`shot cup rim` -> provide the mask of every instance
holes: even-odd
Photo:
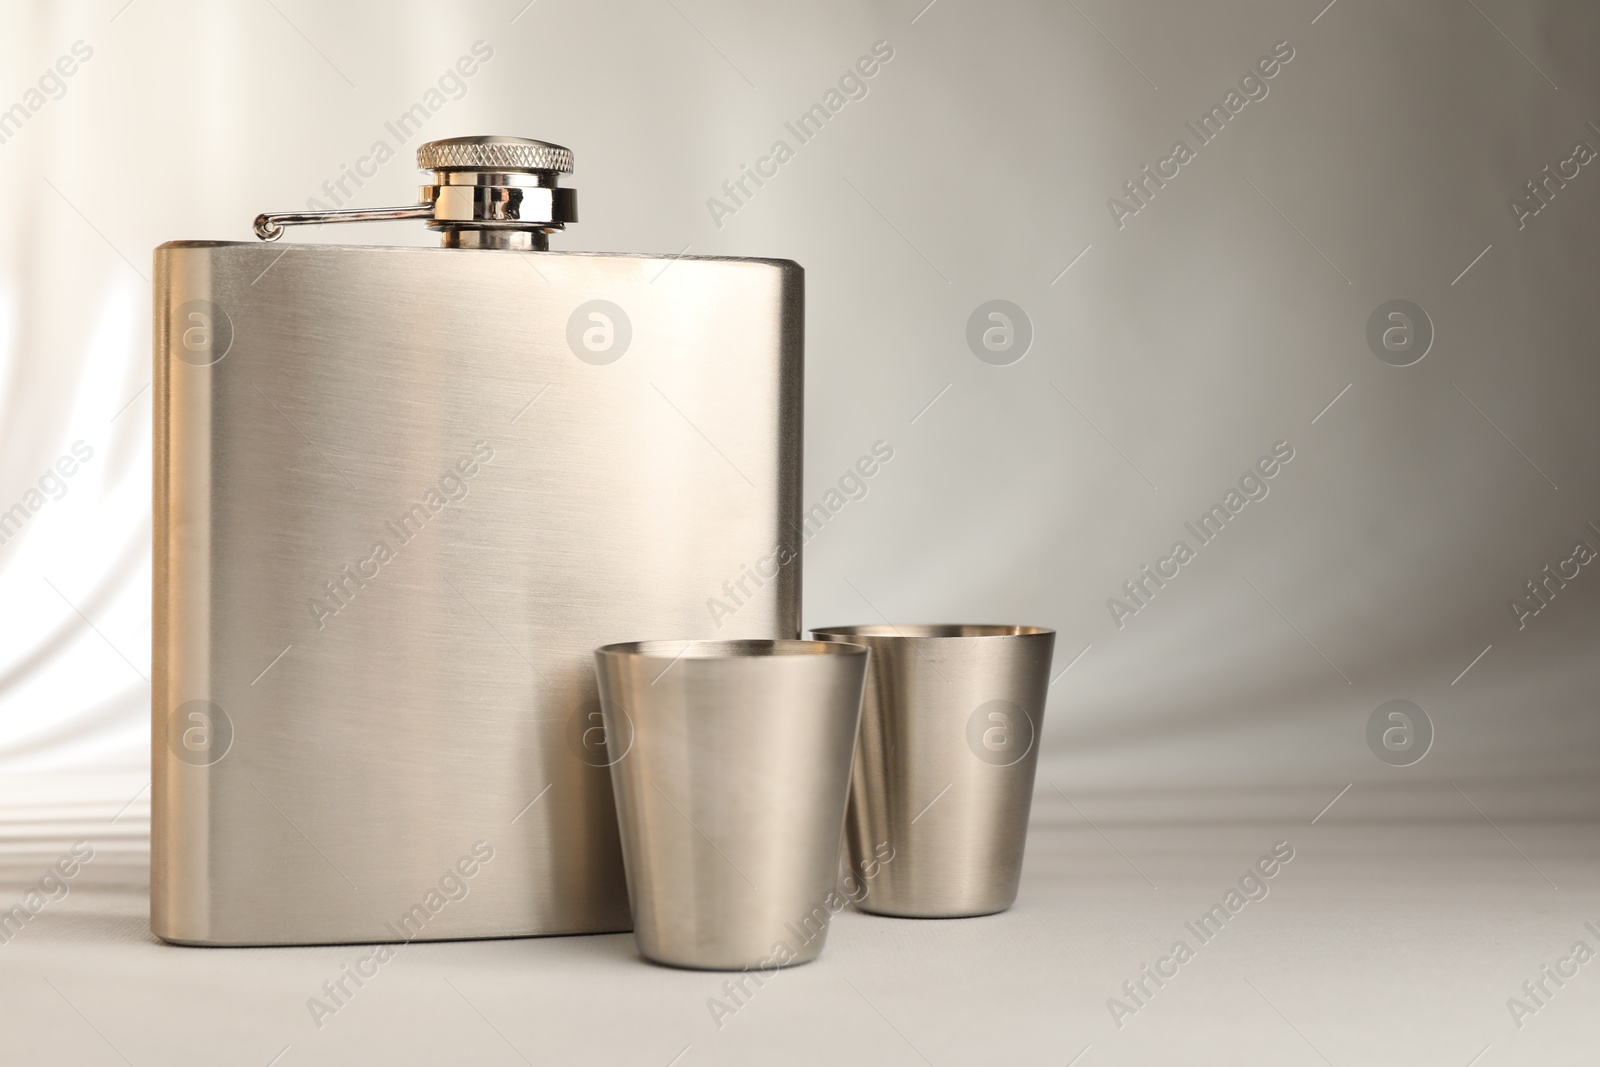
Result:
[[[730,639],[726,640],[652,640],[612,643],[595,648],[595,655],[666,661],[687,660],[734,661],[788,656],[823,655],[866,656],[869,651],[866,646],[834,641],[787,639]]]
[[[809,632],[824,639],[868,638],[882,640],[965,640],[1020,637],[1053,636],[1055,632],[1053,628],[1026,625],[1010,624],[929,623],[925,624],[867,624],[815,627]]]

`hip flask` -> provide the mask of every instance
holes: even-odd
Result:
[[[525,138],[471,136],[421,145],[417,167],[432,174],[415,206],[260,216],[255,231],[270,243],[287,225],[412,218],[443,234],[440,248],[180,241],[156,248],[151,930],[169,942],[204,945],[316,944],[607,932],[631,927],[592,648],[651,637],[792,639],[799,636],[803,271],[789,260],[551,252],[547,241],[577,217],[568,149]]]

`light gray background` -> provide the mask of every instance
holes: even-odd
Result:
[[[1233,1062],[1464,1064],[1573,1062],[1595,1043],[1600,965],[1589,966],[1519,1030],[1504,1001],[1600,922],[1598,570],[1590,565],[1521,630],[1508,603],[1582,539],[1600,550],[1595,289],[1600,167],[1591,162],[1520,229],[1507,201],[1583,141],[1600,150],[1600,11],[1588,4],[1463,0],[1241,2],[745,4],[684,0],[409,5],[112,1],[11,5],[0,19],[0,108],[81,39],[94,55],[0,150],[0,511],[81,439],[95,455],[0,553],[0,854],[7,907],[74,838],[97,842],[78,889],[0,952],[1,1048],[22,1061],[268,1063],[452,1058],[495,1063],[589,1054],[620,1062],[808,1062]],[[149,250],[171,238],[245,239],[256,211],[300,208],[480,39],[495,55],[427,124],[423,138],[493,131],[539,137],[574,148],[583,219],[555,248],[791,257],[808,268],[806,501],[813,502],[878,439],[896,456],[806,549],[805,621],[1030,621],[1059,630],[1031,851],[1019,908],[1000,919],[930,926],[844,916],[821,963],[785,977],[721,1032],[703,1008],[718,981],[639,966],[627,937],[411,947],[394,978],[317,1031],[303,1003],[349,954],[330,949],[228,954],[160,948],[144,929],[149,633]],[[1120,1031],[1104,1003],[1277,839],[1299,850],[1267,899]],[[1296,450],[1270,489],[1120,630],[1105,605],[1279,440]],[[1106,202],[1177,139],[1280,40],[1295,58],[1120,230]],[[706,200],[761,154],[879,40],[895,57],[735,215],[715,224]],[[1367,717],[1397,697],[1423,707],[1437,736],[1420,764],[1391,768],[1367,750]],[[1425,308],[1437,336],[1422,362],[1396,369],[1367,348],[1366,320],[1392,298]],[[997,368],[967,349],[967,317],[991,298],[1020,304],[1035,329],[1027,357]],[[413,138],[352,202],[409,203]],[[290,240],[433,244],[418,225],[297,233]]]

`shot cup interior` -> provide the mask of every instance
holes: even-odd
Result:
[[[862,625],[822,627],[811,630],[814,635],[831,639],[857,637],[921,639],[995,637],[1033,636],[1054,633],[1050,628],[1022,625],[968,624],[866,624]]]
[[[702,660],[778,656],[865,654],[866,648],[838,642],[772,639],[740,639],[719,641],[709,640],[691,641],[654,640],[608,644],[595,650],[598,654],[646,659],[659,659],[665,662],[683,659]]]

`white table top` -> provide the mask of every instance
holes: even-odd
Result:
[[[0,950],[0,1062],[97,1064],[630,1063],[650,1065],[835,1063],[1248,1064],[1443,1064],[1457,1067],[1580,1062],[1600,1034],[1600,962],[1561,964],[1579,940],[1600,952],[1600,838],[1592,821],[1488,821],[1459,796],[1453,818],[1441,791],[1428,819],[1394,822],[1394,791],[1359,783],[1319,816],[1335,790],[1316,785],[1275,794],[1276,815],[1246,815],[1234,799],[1215,795],[1169,806],[1167,819],[1096,793],[1073,797],[1076,809],[1046,785],[1036,798],[1026,870],[1017,906],[1001,916],[959,921],[890,920],[847,911],[835,919],[826,951],[816,963],[778,974],[717,1025],[708,1002],[725,995],[722,974],[671,970],[641,962],[629,935],[409,944],[318,1027],[307,1002],[367,948],[193,949],[163,945],[147,931],[147,793],[122,812],[64,779],[5,816],[1,873],[8,908],[70,839],[92,840],[96,850],[70,889]],[[1277,841],[1291,845],[1295,856],[1205,944],[1189,928]],[[1547,965],[1578,971],[1536,1004],[1521,988]],[[1178,972],[1133,1000],[1122,988],[1148,965]],[[1179,939],[1194,951],[1187,963],[1160,962]],[[1116,1022],[1108,1000],[1137,1009]],[[1538,1009],[1512,1018],[1510,997]],[[128,777],[113,783],[131,797],[141,784]]]

